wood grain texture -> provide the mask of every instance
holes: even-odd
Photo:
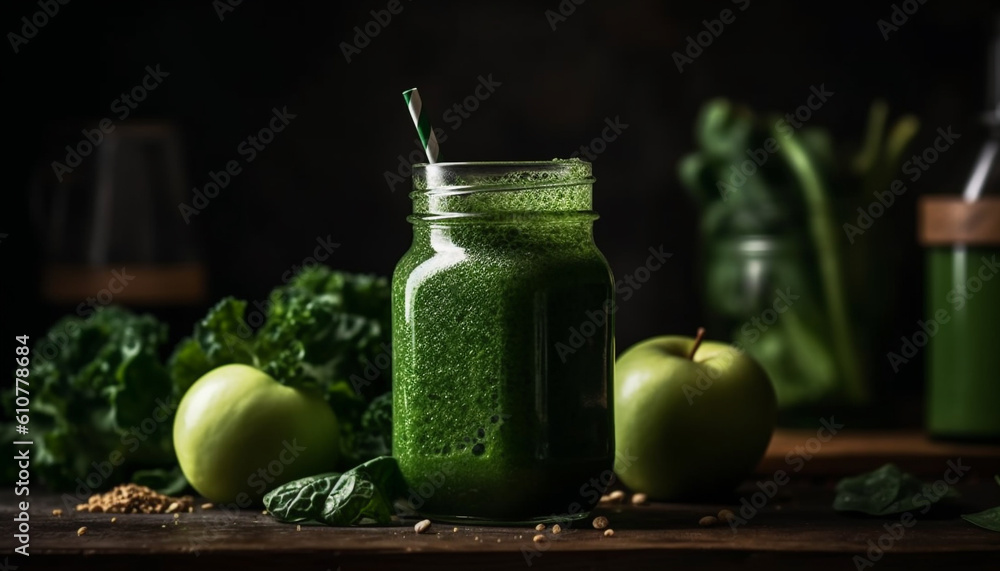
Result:
[[[53,507],[63,507],[57,496],[32,497],[31,562],[23,569],[230,569],[393,569],[510,569],[529,568],[558,569],[653,569],[699,567],[715,569],[852,569],[854,555],[865,556],[869,540],[876,542],[899,517],[879,519],[840,514],[831,510],[833,480],[810,484],[795,481],[783,487],[734,532],[728,525],[700,528],[697,520],[724,507],[739,511],[742,497],[752,501],[758,486],[750,481],[730,501],[718,504],[679,504],[655,503],[645,506],[615,505],[598,511],[609,518],[616,535],[607,539],[583,521],[557,535],[545,532],[549,540],[540,546],[531,541],[536,532],[529,528],[491,528],[462,526],[455,533],[451,524],[435,523],[427,533],[418,536],[409,525],[377,528],[334,528],[281,524],[256,509],[229,514],[217,509],[181,515],[176,526],[172,515],[117,515],[117,523],[110,523],[111,515],[70,512],[60,517],[50,515]],[[992,481],[963,481],[958,484],[963,494],[961,502],[938,513],[917,514],[917,523],[891,545],[877,563],[878,569],[935,567],[991,570],[1000,559],[1000,534],[971,526],[956,516],[1000,503],[1000,491]],[[14,497],[8,494],[3,503],[2,520],[12,521]],[[11,553],[10,535],[6,536],[4,553]],[[78,538],[76,531],[83,525],[89,530]]]

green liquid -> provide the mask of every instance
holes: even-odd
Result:
[[[965,249],[935,248],[928,253],[928,317],[944,310],[947,322],[937,322],[939,329],[929,340],[928,411],[928,428],[936,436],[973,439],[1000,439],[1000,354],[997,347],[997,320],[1000,315],[1000,277],[991,263],[1000,257],[998,248],[972,247]]]
[[[434,216],[414,216],[414,244],[397,266],[393,281],[394,452],[410,490],[410,500],[422,514],[448,520],[494,523],[583,518],[601,495],[588,482],[611,470],[613,455],[613,426],[610,401],[614,349],[611,304],[614,285],[606,262],[591,238],[592,214],[559,210],[589,210],[589,183],[584,190],[569,188],[547,191],[531,189],[462,198],[447,209],[477,212],[479,217],[438,219]],[[415,210],[422,215],[421,196],[415,196]]]

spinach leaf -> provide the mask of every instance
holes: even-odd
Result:
[[[403,489],[402,478],[396,461],[393,457],[383,456],[371,460],[343,473],[328,473],[296,480],[278,487],[264,496],[264,503],[269,513],[281,522],[315,521],[333,526],[350,526],[372,524],[385,525],[392,521],[394,499],[401,495]]]
[[[957,497],[957,493],[951,486],[939,494],[932,485],[924,483],[911,474],[903,472],[896,466],[890,463],[868,473],[842,479],[837,485],[833,508],[838,511],[855,511],[878,516],[894,514],[920,509],[923,513],[940,500]]]
[[[1000,532],[1000,505],[983,511],[971,514],[967,514],[960,516],[965,520],[973,524],[988,530]],[[994,477],[999,486],[1000,484],[1000,474]]]
[[[1000,532],[1000,505],[977,513],[962,515],[963,519],[977,526],[990,530]]]

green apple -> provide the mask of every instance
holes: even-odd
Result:
[[[705,330],[699,330],[699,337],[663,336],[641,342],[625,351],[616,362],[614,400],[616,447],[619,453],[635,460],[619,466],[618,476],[627,486],[652,498],[666,500],[707,498],[728,493],[751,474],[768,446],[776,421],[776,394],[764,369],[747,354],[723,342],[700,341]]]

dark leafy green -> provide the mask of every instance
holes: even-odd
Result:
[[[840,480],[836,487],[836,496],[833,503],[834,509],[840,511],[854,511],[879,516],[918,510],[925,512],[934,504],[943,499],[957,497],[957,492],[950,486],[941,495],[935,491],[932,485],[923,483],[911,474],[903,472],[893,464],[889,463],[874,471]]]
[[[967,514],[960,516],[965,520],[973,524],[988,530],[1000,532],[1000,505],[983,511],[971,514]],[[1000,486],[1000,476],[995,476],[996,481]]]
[[[391,385],[391,367],[375,365],[390,363],[390,287],[385,278],[339,272],[318,265],[303,270],[286,285],[275,288],[266,303],[255,302],[252,307],[245,301],[229,298],[223,299],[196,325],[192,336],[181,343],[170,360],[170,371],[180,394],[197,379],[214,368],[231,363],[242,363],[257,367],[285,385],[319,390],[338,417],[344,466],[350,466],[388,452],[385,424],[369,422],[367,430],[363,425],[363,417],[373,397],[384,394]],[[250,325],[256,322],[261,325],[255,332]]]
[[[395,458],[383,456],[371,460],[343,473],[328,473],[301,479],[282,485],[265,495],[264,504],[270,514],[280,521],[289,522],[313,521],[333,526],[349,526],[373,524],[382,525],[390,523],[393,513],[393,500],[401,494],[403,487],[401,475]]]
[[[160,358],[160,351],[167,338],[166,326],[150,315],[137,315],[116,306],[97,309],[87,318],[70,316],[58,321],[44,337],[36,340],[30,353],[31,369],[29,378],[31,395],[30,435],[36,445],[31,467],[42,483],[58,491],[79,489],[84,494],[130,480],[139,471],[163,483],[176,463],[172,447],[172,420],[176,402],[172,397],[171,379]],[[4,405],[12,414],[13,396],[4,397]]]

